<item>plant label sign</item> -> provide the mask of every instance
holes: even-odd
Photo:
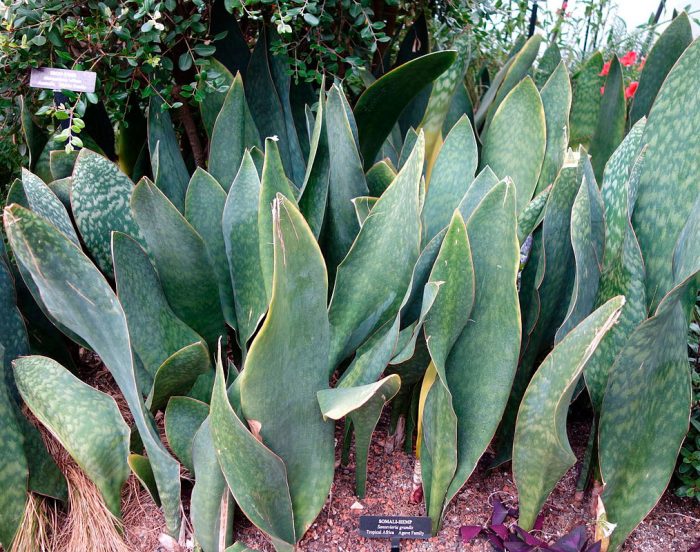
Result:
[[[96,84],[96,73],[88,71],[78,71],[54,68],[32,68],[30,76],[30,87],[57,90],[68,90],[78,92],[94,93]]]
[[[360,517],[359,524],[359,534],[366,538],[380,538],[392,540],[392,549],[398,549],[398,541],[401,539],[430,539],[432,526],[430,517],[396,516],[370,516],[366,515]]]

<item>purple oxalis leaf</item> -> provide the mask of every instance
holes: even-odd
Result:
[[[602,543],[603,542],[599,541],[594,542],[591,546],[587,548],[586,552],[600,552],[602,548]],[[695,552],[700,552],[700,550],[699,550]]]
[[[539,539],[533,535],[516,525],[514,527],[517,534],[525,543],[531,546],[538,547],[547,547],[547,543]]]
[[[492,533],[487,533],[487,538],[490,543],[494,549],[498,552],[505,552],[506,550],[504,545],[504,541],[498,536]]]
[[[493,511],[490,524],[492,525],[504,524],[503,523],[509,514],[509,509],[504,506],[500,500],[496,499],[495,498],[493,506]]]
[[[557,540],[551,547],[552,552],[582,552],[585,546],[587,540],[586,531],[583,526],[579,526]]]
[[[484,529],[480,526],[474,525],[468,526],[462,526],[460,529],[460,535],[463,542],[467,543],[474,539]]]
[[[496,525],[491,525],[489,528],[503,540],[507,540],[509,533],[508,528],[503,524],[494,524]]]

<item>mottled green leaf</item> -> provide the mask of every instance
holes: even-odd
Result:
[[[247,102],[262,139],[273,137],[279,138],[279,152],[285,171],[298,188],[302,185],[305,166],[293,119],[289,95],[290,75],[286,73],[286,62],[271,53],[270,45],[277,37],[276,33],[269,28],[264,28],[261,33],[250,60],[246,76],[245,89]]]
[[[606,162],[623,140],[625,132],[627,108],[624,92],[624,81],[621,66],[617,56],[613,56],[605,84],[604,91],[600,104],[600,109],[596,126],[589,149],[591,160],[597,180],[601,181]]]
[[[562,58],[560,50],[556,40],[553,40],[547,47],[544,52],[538,63],[534,78],[536,84],[538,88],[542,88],[560,64]]]
[[[260,187],[260,196],[258,210],[258,228],[260,261],[265,289],[269,300],[271,296],[274,260],[273,245],[273,228],[272,205],[277,195],[281,194],[291,201],[295,202],[295,195],[290,182],[285,173],[277,141],[269,138],[265,142],[265,155]]]
[[[113,237],[112,252],[113,256],[118,298],[124,310],[130,333],[130,340],[134,351],[139,357],[148,373],[153,377],[163,362],[182,348],[201,339],[199,335],[177,317],[168,303],[162,289],[160,280],[146,253],[135,240],[119,232],[114,232]]]
[[[541,90],[541,95],[546,123],[546,143],[545,154],[535,193],[535,196],[554,182],[563,164],[569,141],[569,114],[571,106],[572,96],[571,85],[568,71],[563,61],[556,68]]]
[[[293,202],[278,194],[273,207],[274,231],[274,271],[271,301],[268,314],[249,351],[244,369],[238,378],[243,416],[250,422],[254,420],[260,425],[259,433],[263,441],[285,464],[294,517],[294,533],[298,541],[311,525],[324,504],[332,482],[334,457],[333,425],[323,421],[316,400],[316,392],[328,386],[327,357],[329,334],[327,307],[327,276],[320,250],[312,233]],[[255,462],[255,457],[249,457],[247,462]]]
[[[153,174],[156,186],[164,193],[181,213],[184,209],[185,195],[190,176],[183,159],[169,113],[161,109],[162,101],[155,95],[151,97],[148,112],[148,145],[153,166]],[[153,161],[157,156],[157,162]]]
[[[225,190],[229,189],[240,166],[245,150],[252,147],[261,145],[258,132],[247,105],[241,76],[238,74],[232,83],[212,131],[209,149],[208,171],[221,185]]]
[[[24,140],[27,147],[27,152],[29,160],[29,168],[33,169],[49,138],[44,134],[40,128],[33,120],[30,109],[28,109],[26,100],[23,96],[19,96],[18,101],[20,107],[21,121],[21,129]],[[8,547],[10,543],[5,543]]]
[[[136,383],[134,363],[125,316],[120,304],[106,280],[81,251],[51,225],[29,211],[19,206],[5,208],[4,216],[5,228],[16,259],[23,265],[41,294],[46,309],[57,321],[81,336],[100,357],[112,374],[127,402],[153,467],[163,505],[168,532],[178,535],[180,522],[180,496],[179,465],[170,455],[160,441],[152,419],[146,409]]]
[[[446,364],[449,353],[468,322],[475,296],[474,268],[465,224],[458,211],[453,216],[430,277],[430,282],[441,283],[436,300],[426,317],[425,326],[426,341],[431,355],[432,367],[437,376],[427,395],[423,410],[421,450],[421,462],[429,455],[430,459],[423,467],[431,467],[422,471],[426,506],[427,511],[432,520],[435,531],[439,528],[445,504],[445,498],[458,465],[457,432],[458,421],[452,404],[453,398],[447,383]]]
[[[378,162],[370,168],[366,175],[367,185],[371,196],[376,197],[381,196],[391,183],[396,176],[396,172],[386,159]]]
[[[458,208],[464,220],[468,219],[483,199],[492,189],[495,185],[499,183],[499,179],[487,165],[479,173],[470,185],[460,202]]]
[[[19,358],[13,362],[16,383],[24,401],[35,416],[60,442],[100,491],[108,508],[116,516],[120,515],[121,489],[129,474],[127,462],[129,437],[130,432],[119,411],[113,398],[83,383],[58,363],[46,357],[32,356]]]
[[[527,40],[527,41],[514,57],[492,104],[489,109],[484,128],[484,132],[488,131],[501,104],[512,90],[529,74],[532,66],[538,54],[542,40],[542,35],[535,34]]]
[[[196,434],[202,424],[209,414],[209,405],[193,398],[182,396],[174,396],[168,402],[165,412],[165,430],[169,446],[183,465],[192,473],[194,472],[193,453],[193,443]]]
[[[700,73],[696,70],[700,63],[700,41],[696,40],[683,54],[668,75],[657,96],[648,119],[642,140],[648,147],[640,180],[633,222],[645,263],[647,273],[646,284],[648,305],[652,312],[672,286],[672,254],[674,245],[684,224],[692,210],[694,199],[700,195],[700,157],[697,153],[697,145],[700,138],[700,98],[696,92],[700,89]]]
[[[538,514],[548,495],[570,467],[574,465],[576,458],[571,449],[566,432],[566,421],[570,402],[577,382],[587,361],[605,334],[617,320],[624,302],[624,297],[617,297],[607,302],[579,324],[555,347],[538,368],[523,397],[518,414],[513,449],[513,472],[519,499],[519,525],[526,530],[532,529]]]
[[[363,225],[366,219],[370,214],[371,210],[379,199],[375,197],[360,196],[353,199],[352,202],[354,206],[357,220],[361,227]]]
[[[56,150],[49,153],[49,165],[51,174],[53,180],[60,179],[71,176],[79,151],[74,150],[69,153],[65,152],[65,150]]]
[[[216,120],[222,108],[234,81],[234,76],[225,65],[216,59],[210,57],[209,62],[212,69],[220,75],[218,78],[222,80],[222,87],[225,86],[228,90],[222,91],[208,89],[199,105],[202,123],[207,134],[211,138]],[[217,51],[219,50],[221,41],[217,41]]]
[[[164,408],[167,404],[169,397],[176,395],[183,395],[189,392],[200,375],[208,372],[210,368],[209,354],[205,344],[200,341],[180,350],[164,361],[155,374],[152,391],[148,398],[147,403],[153,412]]]
[[[224,318],[230,327],[237,329],[234,298],[222,224],[222,220],[227,196],[219,183],[209,173],[198,167],[192,177],[187,192],[185,203],[185,217],[203,240],[217,279],[220,300]]]
[[[82,149],[77,159],[73,176],[71,195],[71,205],[78,229],[88,250],[100,268],[109,275],[113,274],[111,254],[111,232],[118,231],[130,235],[143,244],[143,239],[133,218],[130,208],[130,198],[135,186],[128,177],[122,173],[116,165],[103,156],[86,149]]]
[[[471,56],[471,35],[467,32],[462,32],[452,42],[452,47],[457,53],[456,57],[448,67],[434,82],[422,120],[418,128],[423,130],[425,141],[426,177],[430,178],[431,168],[442,145],[442,129],[456,90],[463,81],[467,66]]]
[[[575,261],[575,278],[568,311],[555,336],[555,344],[571,331],[594,310],[603,264],[603,253],[605,233],[604,207],[599,189],[591,171],[584,170],[584,176],[572,207],[570,227],[571,242]]]
[[[23,168],[22,171],[22,189],[26,198],[27,206],[33,211],[44,218],[52,224],[74,243],[79,246],[79,240],[76,233],[67,211],[63,204],[43,181],[35,175]]]
[[[384,406],[389,401],[396,395],[400,386],[400,377],[394,373],[377,382],[359,386],[349,387],[339,387],[332,389],[323,389],[318,392],[318,402],[325,419],[332,419],[337,420],[347,416],[352,424],[355,435],[356,482],[356,490],[358,497],[363,498],[365,494],[367,471],[367,460],[371,438]]]
[[[658,92],[670,70],[684,51],[693,42],[693,34],[691,24],[687,13],[683,12],[672,20],[657,40],[646,58],[642,72],[639,78],[639,83],[630,110],[629,123],[633,125],[640,119],[648,115],[651,109]]]
[[[424,141],[421,135],[410,157],[393,182],[372,209],[372,214],[365,222],[348,255],[338,268],[337,276],[329,310],[329,318],[331,326],[331,348],[329,366],[331,371],[375,330],[396,316],[410,284],[413,267],[420,252],[420,226],[418,189],[423,166],[424,150]]]
[[[348,253],[359,231],[359,226],[351,201],[358,196],[368,196],[368,189],[362,166],[362,162],[353,137],[343,101],[343,94],[338,86],[334,86],[329,93],[326,104],[326,126],[330,166],[327,213],[322,234],[321,241],[331,280],[333,280],[336,268]]]
[[[66,208],[67,210],[71,208],[70,202],[70,198],[72,186],[72,177],[69,177],[53,181],[47,184],[52,192],[56,195]]]
[[[532,79],[526,77],[506,96],[496,112],[483,140],[481,166],[482,170],[487,164],[499,178],[512,177],[517,193],[517,213],[521,211],[531,199],[535,191],[544,158],[546,138],[545,113],[540,95]],[[514,135],[513,129],[517,129],[518,134]]]
[[[211,431],[210,420],[206,418],[194,436],[194,442],[190,442],[194,467],[195,483],[192,491],[190,509],[195,538],[205,552],[219,552],[231,541],[227,539],[230,534],[229,520],[232,521],[234,504],[218,462]]]
[[[133,473],[153,500],[156,505],[160,507],[162,504],[159,494],[157,485],[152,467],[148,458],[145,456],[133,453],[128,455],[128,464]]]
[[[442,51],[425,55],[404,63],[381,77],[365,90],[358,100],[354,112],[357,123],[362,156],[365,164],[365,169],[369,169],[375,161],[376,154],[398,119],[402,111],[423,88],[437,78],[453,65],[457,55],[452,51]]]
[[[641,140],[647,119],[643,119],[633,126],[624,140],[611,156],[606,166],[601,185],[601,191],[605,212],[605,242],[604,265],[607,267],[619,257],[625,239],[634,203],[634,193],[629,187],[628,182],[634,165],[644,160],[639,157],[642,144]]]
[[[517,275],[519,268],[519,244],[517,238],[516,209],[516,190],[509,182],[500,182],[488,193],[468,220],[466,225],[471,249],[476,286],[474,304],[468,321],[446,361],[446,382],[454,398],[453,404],[457,418],[457,444],[458,462],[456,471],[445,498],[446,503],[452,500],[466,481],[493,437],[506,404],[510,387],[515,371],[520,347],[521,325],[516,286]]]
[[[572,102],[570,118],[570,132],[569,143],[570,147],[575,148],[580,145],[588,148],[596,128],[599,114],[602,96],[600,90],[606,80],[601,74],[603,66],[603,55],[599,52],[595,52],[572,77]]]
[[[229,191],[223,211],[223,234],[232,285],[238,329],[238,343],[243,349],[257,327],[267,308],[267,295],[264,284],[260,259],[260,246],[258,222],[260,194],[260,182],[257,171],[250,154],[246,151],[239,171]]]
[[[472,101],[468,91],[464,84],[458,84],[455,90],[454,94],[444,121],[442,131],[445,136],[450,131],[465,114],[468,118],[473,129],[474,125],[474,114]]]
[[[553,343],[556,331],[565,318],[573,287],[575,272],[575,261],[570,239],[570,224],[571,210],[582,179],[584,164],[589,162],[586,153],[582,150],[565,163],[551,190],[545,209],[545,214],[541,232],[536,233],[530,259],[522,272],[521,309],[523,320],[523,351],[511,391],[511,395],[499,429],[494,463],[499,464],[509,459],[511,455],[513,434],[519,404],[538,361],[549,349]]]
[[[146,180],[141,180],[132,194],[131,209],[152,254],[165,295],[175,314],[205,339],[211,350],[215,348],[218,339],[224,332],[224,323],[216,277],[205,243],[198,234],[157,186]]]
[[[466,192],[474,177],[478,163],[478,156],[476,140],[468,118],[464,115],[447,135],[433,167],[422,213],[424,223],[423,228],[423,244],[427,244],[437,233],[448,225],[453,212]]]
[[[518,216],[518,237],[520,244],[524,243],[525,239],[538,227],[544,218],[545,207],[551,190],[551,185],[543,190],[533,198]]]
[[[216,456],[228,486],[242,511],[254,525],[266,533],[278,550],[287,550],[291,552],[296,541],[294,521],[290,491],[284,462],[252,434],[238,416],[229,402],[226,391],[223,370],[220,359],[217,363],[217,374],[212,395],[210,422],[213,443],[216,451]]]

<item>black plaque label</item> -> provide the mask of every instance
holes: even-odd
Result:
[[[369,538],[388,538],[411,539],[427,539],[431,537],[431,519],[427,517],[394,516],[387,515],[385,516],[361,516],[360,521],[359,534],[364,537]]]
[[[78,71],[53,68],[36,68],[31,70],[30,79],[30,87],[57,90],[69,90],[79,92],[86,92],[91,93],[95,91],[96,79],[96,73],[88,71]]]

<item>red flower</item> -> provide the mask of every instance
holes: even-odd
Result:
[[[620,59],[620,63],[624,66],[627,67],[631,66],[635,64],[637,60],[637,53],[633,51],[629,51]]]
[[[602,70],[599,74],[599,76],[607,76],[609,72],[611,64],[611,61],[608,61],[604,63]]]
[[[634,81],[629,84],[625,91],[625,98],[628,99],[632,98],[635,94],[637,90],[638,86],[638,81]]]
[[[605,89],[604,85],[603,87],[602,85],[600,88],[600,94],[603,95],[604,95]]]

